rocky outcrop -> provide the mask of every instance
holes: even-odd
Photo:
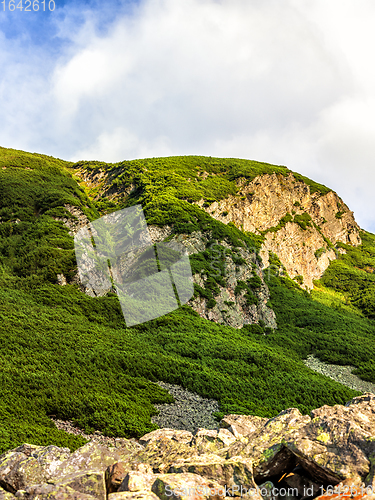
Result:
[[[214,498],[218,500],[226,497],[247,495],[254,500],[306,499],[318,497],[322,500],[348,498],[348,487],[353,499],[375,500],[372,490],[375,485],[375,394],[367,393],[342,406],[324,406],[304,416],[296,409],[289,409],[270,419],[253,416],[227,415],[220,423],[220,431],[200,429],[194,433],[182,430],[160,429],[143,436],[138,443],[133,440],[118,439],[115,446],[107,446],[93,440],[73,453],[66,448],[36,446],[25,444],[0,456],[0,499],[18,498],[27,500],[78,499],[86,500],[144,499],[165,500],[170,497],[183,499]]]
[[[68,204],[64,205],[65,210],[71,214],[71,217],[52,217],[56,220],[63,222],[66,227],[68,227],[70,236],[74,236],[82,227],[84,227],[90,222],[88,218],[81,209],[75,206]]]
[[[280,174],[273,173],[259,176],[249,182],[245,179],[238,179],[239,190],[237,194],[205,207],[203,199],[199,203],[212,217],[225,223],[232,222],[242,230],[266,235],[261,254],[265,268],[267,267],[269,251],[275,253],[280,259],[291,277],[302,276],[304,288],[311,289],[313,280],[322,276],[330,261],[336,258],[337,251],[332,247],[338,242],[356,246],[362,242],[359,233],[360,229],[354,218],[353,214],[336,193],[332,191],[324,194],[318,191],[311,193],[309,185],[295,179],[291,172],[287,177]],[[294,220],[274,230],[288,213]],[[306,213],[311,219],[311,223],[304,228],[303,219]]]
[[[74,236],[82,228],[88,225],[90,221],[88,218],[80,208],[69,204],[65,204],[64,207],[67,212],[67,217],[61,217],[53,216],[54,219],[62,222],[69,230],[70,236]],[[70,284],[77,283],[83,292],[93,297],[97,295],[94,291],[93,287],[82,284],[79,278],[78,271],[69,282]],[[68,284],[67,279],[64,274],[59,273],[57,276],[57,284],[64,286]],[[101,274],[95,271],[93,263],[92,268],[93,279],[96,283],[100,283],[101,278]],[[101,294],[104,295],[110,291],[112,287],[104,287]],[[90,265],[90,261],[88,259],[88,265]],[[98,289],[99,285],[95,288]]]
[[[220,242],[220,245],[214,242],[215,248],[208,263],[210,267],[209,273],[197,273],[193,275],[194,283],[204,289],[207,280],[219,271],[216,267],[215,259],[224,259],[223,273],[218,275],[220,283],[217,284],[217,291],[214,298],[215,305],[208,307],[209,299],[198,295],[190,300],[189,304],[203,318],[241,329],[242,325],[258,323],[263,320],[265,326],[273,329],[277,328],[275,312],[267,304],[270,297],[269,291],[264,279],[260,264],[255,253],[243,248],[234,249],[225,242]],[[153,244],[161,242],[168,238],[184,247],[189,256],[201,253],[207,250],[211,237],[210,233],[194,232],[188,235],[184,234],[173,235],[173,228],[169,226],[160,227],[149,225],[148,229]],[[96,270],[94,261],[86,257],[86,269],[90,271],[91,281],[96,287],[81,284],[82,290],[91,296],[104,295],[112,289],[111,285],[100,286],[102,275]],[[252,291],[254,298],[253,303],[249,303],[246,286],[242,285],[255,276],[259,277],[259,281]],[[66,281],[64,275],[58,275],[58,284],[65,285]]]
[[[207,279],[216,275],[222,279],[225,285],[217,284],[218,293],[214,297],[215,305],[208,308],[208,299],[201,296],[195,297],[189,301],[189,305],[203,318],[240,329],[243,325],[264,322],[265,326],[273,329],[277,328],[276,317],[274,311],[266,305],[271,297],[263,275],[260,263],[255,252],[242,248],[237,248],[234,253],[234,249],[227,242],[212,243],[210,231],[206,233],[194,232],[190,235],[180,234],[172,236],[173,229],[168,226],[161,228],[150,225],[149,229],[153,244],[162,241],[167,237],[173,236],[171,241],[176,241],[185,247],[188,255],[192,255],[204,252],[208,249],[213,248],[209,262],[210,269],[209,273],[193,274],[193,282],[202,288],[206,285]],[[252,293],[256,298],[255,303],[249,304],[246,295],[247,291],[245,287],[240,291],[241,284],[246,283],[254,276],[259,277],[259,285],[253,288]],[[218,262],[221,258],[223,260],[222,271],[218,268]]]
[[[199,296],[191,300],[190,304],[203,318],[237,328],[243,327],[244,325],[258,323],[263,320],[265,326],[273,329],[277,328],[276,317],[274,311],[267,305],[270,298],[269,290],[264,280],[264,277],[255,253],[242,248],[237,250],[237,255],[243,260],[239,265],[233,260],[233,256],[229,254],[225,255],[225,259],[224,266],[225,272],[222,276],[225,282],[225,286],[218,285],[219,292],[214,298],[216,303],[213,307],[208,308],[208,299]],[[247,299],[247,292],[246,288],[240,291],[238,289],[256,276],[259,280],[259,284],[252,288],[251,293],[256,298],[256,303],[250,303]],[[204,287],[209,275],[205,274],[195,274],[194,281],[197,285]],[[231,248],[225,242],[221,242],[221,246]]]

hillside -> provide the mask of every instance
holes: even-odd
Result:
[[[218,418],[230,412],[271,418],[285,408],[296,407],[304,414],[325,404],[344,404],[359,393],[307,368],[303,362],[310,353],[329,363],[356,365],[356,373],[364,380],[375,382],[373,363],[375,330],[375,236],[359,228],[346,204],[332,190],[283,167],[253,161],[189,156],[126,161],[115,164],[99,162],[68,162],[47,156],[0,148],[0,341],[1,349],[0,452],[26,442],[41,445],[53,444],[77,449],[85,440],[57,429],[50,417],[73,421],[88,433],[98,430],[109,436],[138,437],[157,428],[150,418],[157,413],[154,404],[172,402],[172,397],[154,382],[162,381],[179,385],[220,402]],[[127,328],[116,296],[111,289],[96,297],[78,281],[73,238],[79,228],[107,213],[137,204],[142,204],[154,243],[171,238],[187,247],[194,276],[195,295],[187,305],[153,321]]]

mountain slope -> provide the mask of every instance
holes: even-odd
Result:
[[[333,247],[334,259],[310,294],[288,275],[288,264],[276,247],[266,248],[267,234],[277,234],[289,226],[307,235],[311,229],[320,233],[304,213],[310,215],[308,203],[290,220],[280,220],[274,230],[263,233],[263,226],[257,233],[244,230],[236,218],[239,208],[234,207],[244,195],[250,208],[250,200],[243,191],[257,179],[277,178],[278,184],[287,183],[290,199],[291,173],[287,168],[247,160],[183,157],[140,160],[110,164],[99,162],[66,162],[41,155],[0,148],[0,336],[1,354],[0,449],[4,450],[25,442],[65,445],[75,449],[83,440],[56,429],[49,416],[73,421],[88,432],[99,430],[108,435],[139,436],[155,428],[150,419],[156,412],[152,404],[171,402],[171,396],[154,382],[158,380],[176,384],[219,401],[221,415],[228,413],[254,414],[269,417],[288,407],[296,407],[305,413],[324,404],[343,404],[358,393],[310,370],[301,361],[312,353],[327,361],[355,365],[360,376],[375,383],[375,374],[370,361],[374,353],[375,326],[371,306],[372,269],[375,264],[375,236],[359,230],[345,204],[326,187],[293,173],[296,186],[308,187],[309,201],[333,197],[333,213],[340,202],[342,214],[337,217],[340,235],[332,240],[321,230],[327,251]],[[154,241],[173,237],[187,245],[196,285],[191,303],[161,318],[130,328],[126,327],[116,295],[110,291],[101,297],[93,297],[83,292],[77,280],[73,236],[79,227],[105,213],[138,203],[142,204]],[[220,211],[228,200],[234,201],[226,216]],[[286,213],[291,208],[285,200]]]

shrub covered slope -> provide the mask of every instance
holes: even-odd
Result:
[[[110,436],[139,436],[157,427],[149,418],[157,413],[152,404],[172,401],[172,397],[154,382],[158,380],[174,383],[219,401],[221,414],[232,413],[253,414],[270,417],[289,407],[298,407],[303,413],[324,405],[343,404],[358,393],[308,369],[301,361],[312,353],[329,362],[355,365],[360,376],[375,383],[375,374],[372,364],[375,334],[374,311],[375,280],[371,272],[375,265],[375,236],[363,232],[363,244],[358,248],[346,247],[348,253],[332,263],[312,293],[308,294],[286,276],[270,276],[268,283],[279,328],[266,336],[261,325],[251,325],[238,330],[202,319],[187,305],[161,318],[130,328],[126,327],[116,294],[93,298],[82,293],[76,285],[59,286],[56,282],[58,272],[70,279],[76,272],[73,239],[65,225],[54,217],[71,216],[63,205],[77,206],[92,220],[109,211],[142,202],[149,223],[173,226],[175,232],[188,234],[195,230],[210,231],[212,239],[226,242],[232,246],[260,247],[262,238],[214,220],[193,202],[202,199],[209,203],[235,193],[237,178],[253,179],[257,174],[277,172],[287,175],[287,168],[244,160],[191,157],[162,158],[110,164],[95,162],[70,163],[47,156],[0,148],[0,383],[2,395],[0,402],[0,452],[25,442],[66,446],[75,449],[84,442],[83,438],[67,434],[55,427],[49,416],[72,420],[87,432],[98,430]],[[87,173],[106,172],[108,180],[105,186],[79,186],[76,175],[83,170]],[[328,188],[295,174],[298,179],[307,182],[312,190],[327,192]],[[202,266],[207,255],[202,254],[198,263],[192,258],[192,266]]]

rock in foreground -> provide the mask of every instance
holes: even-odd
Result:
[[[303,415],[296,409],[285,410],[272,419],[239,415],[227,415],[220,423],[220,431],[200,429],[193,434],[187,431],[170,429],[160,429],[143,436],[140,441],[119,439],[114,446],[106,446],[94,440],[72,453],[66,448],[46,447],[25,444],[0,456],[0,499],[55,500],[69,499],[84,500],[129,499],[148,500],[187,499],[192,500],[210,498],[216,500],[234,496],[246,496],[253,500],[271,499],[282,500],[318,498],[322,500],[342,500],[346,498],[375,500],[372,490],[375,485],[375,394],[367,393],[342,406],[324,406],[311,412],[311,416]]]

